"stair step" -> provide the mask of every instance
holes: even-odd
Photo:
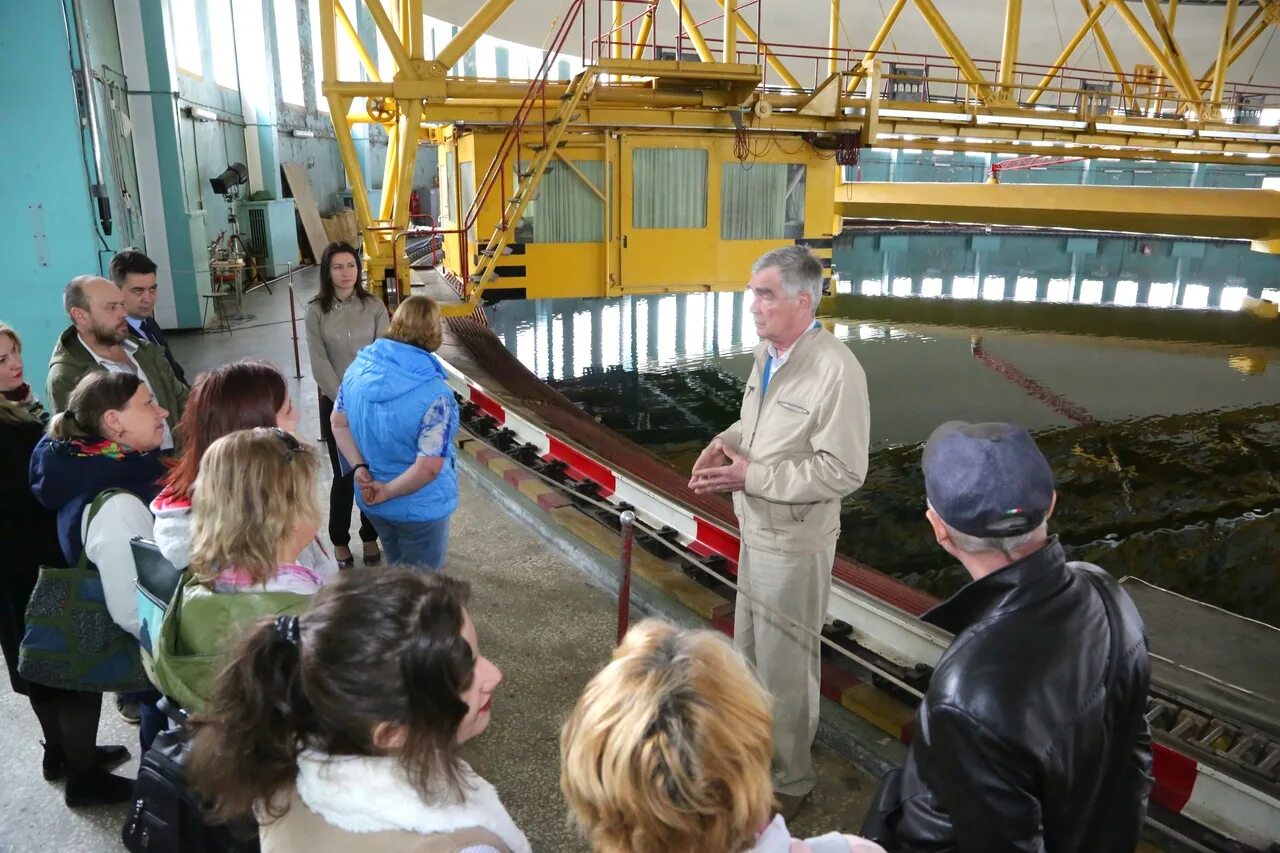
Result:
[[[547,128],[557,126],[566,122],[571,122],[579,120],[581,117],[581,113],[577,113],[569,117],[557,116],[546,123]]]

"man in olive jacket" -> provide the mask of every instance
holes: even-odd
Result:
[[[862,485],[868,464],[869,406],[864,372],[851,350],[814,320],[822,291],[823,267],[805,246],[792,246],[769,252],[756,261],[748,287],[753,297],[751,310],[759,338],[738,421],[710,442],[695,464],[690,485],[697,492],[730,491],[741,534],[734,640],[774,698],[774,790],[785,817],[793,815],[817,782],[810,752],[818,727],[820,672],[818,636],[826,618],[842,499]]]
[[[187,399],[188,389],[177,377],[167,360],[163,349],[147,342],[131,338],[121,290],[108,280],[95,276],[78,276],[64,289],[64,307],[73,324],[60,335],[50,359],[47,382],[47,398],[56,413],[66,410],[71,393],[83,377],[94,371],[127,372],[135,374],[150,388],[158,404],[169,412],[163,445],[166,450],[174,447],[174,433]]]

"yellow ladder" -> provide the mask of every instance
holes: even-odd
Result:
[[[533,147],[535,155],[525,171],[520,173],[518,185],[512,197],[507,200],[503,215],[485,246],[480,252],[476,268],[469,278],[472,287],[468,302],[475,305],[488,283],[495,278],[497,264],[512,240],[513,234],[570,125],[576,118],[576,110],[595,78],[598,69],[590,66],[576,76],[567,90],[560,98],[560,106],[553,118],[546,122],[545,143]]]

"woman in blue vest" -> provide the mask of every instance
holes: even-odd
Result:
[[[459,423],[459,409],[440,362],[434,354],[442,342],[443,330],[439,306],[426,296],[411,296],[398,307],[385,336],[362,349],[346,372],[338,392],[331,423],[336,444],[355,477],[358,505],[375,527],[391,564],[404,563],[436,571],[444,566],[450,516],[457,507],[458,495],[454,439]]]

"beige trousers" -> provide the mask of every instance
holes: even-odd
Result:
[[[827,612],[835,550],[834,540],[815,553],[781,555],[741,546],[738,575],[739,594],[736,599],[734,644],[754,667],[772,698],[774,745],[773,782],[775,792],[795,796],[809,793],[817,781],[810,753],[818,728],[820,701],[820,645],[818,640]],[[806,630],[802,632],[770,613],[765,607],[789,617]]]

